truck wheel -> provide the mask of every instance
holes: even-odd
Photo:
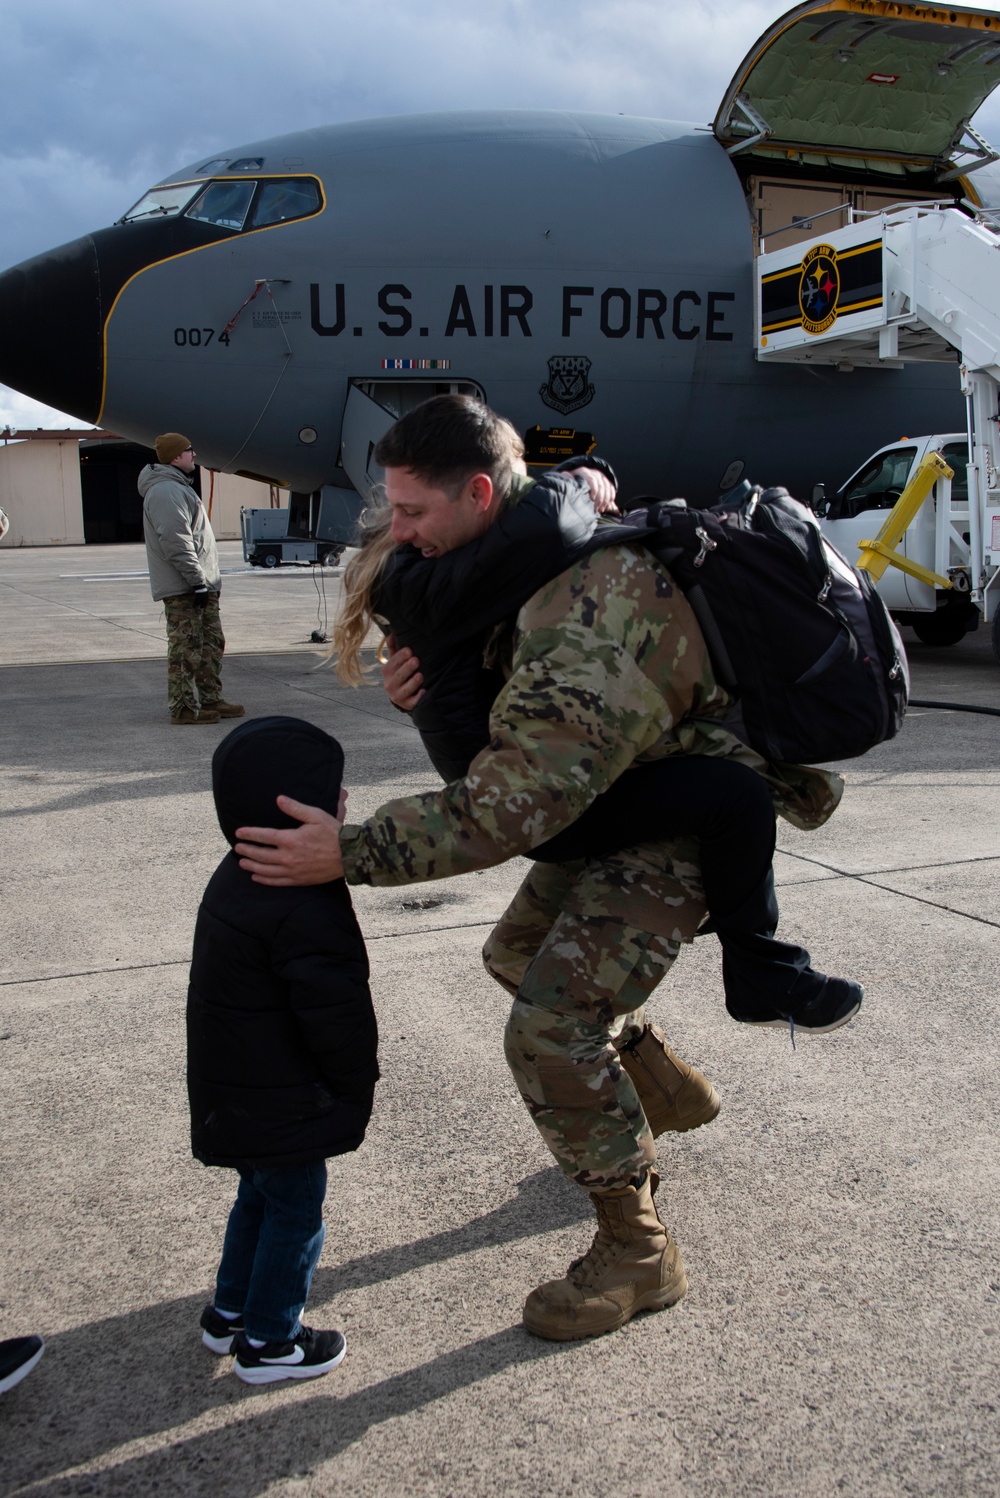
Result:
[[[273,568],[277,566],[279,562],[279,558],[272,552],[268,552],[263,559],[263,565],[267,568]]]
[[[912,617],[911,625],[919,640],[926,645],[936,647],[952,646],[958,643],[968,631],[970,622],[969,609],[946,607],[935,612]]]
[[[334,546],[319,553],[318,559],[321,566],[333,567],[338,564],[344,548],[340,546]]]

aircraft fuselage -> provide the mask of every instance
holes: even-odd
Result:
[[[181,217],[121,222],[0,276],[0,316],[9,332],[0,378],[28,393],[146,444],[165,427],[188,432],[209,466],[266,476],[305,491],[346,480],[339,466],[344,411],[351,383],[418,387],[430,396],[444,383],[470,381],[523,432],[573,429],[593,435],[630,492],[682,493],[704,502],[734,473],[803,490],[814,480],[839,476],[868,451],[908,430],[962,425],[957,369],[945,366],[889,372],[760,367],[753,354],[751,223],[743,186],[730,159],[711,133],[663,121],[562,113],[455,113],[337,125],[241,147],[228,155],[259,162],[254,178],[316,180],[322,203],[310,216],[242,232]],[[196,165],[166,178],[168,185],[234,179]]]

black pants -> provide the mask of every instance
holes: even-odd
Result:
[[[775,813],[770,793],[762,777],[745,765],[721,759],[677,754],[657,762],[632,767],[593,803],[577,822],[531,852],[535,860],[558,862],[610,853],[618,849],[673,836],[693,836],[700,840],[702,878],[711,924],[722,945],[727,1010],[734,1018],[750,1021],[768,1017],[806,973],[813,976],[806,949],[774,939],[779,913],[775,894],[772,863],[776,839]]]

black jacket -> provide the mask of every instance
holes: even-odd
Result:
[[[369,991],[367,955],[344,880],[306,888],[273,888],[255,884],[229,851],[207,886],[197,918],[187,1008],[188,1082],[194,1155],[205,1164],[273,1166],[313,1161],[355,1149],[363,1140],[378,1075],[376,1022]],[[315,726],[293,718],[274,717],[245,721],[219,745],[213,760],[213,786],[220,823],[231,845],[240,825],[297,826],[276,812],[275,796],[282,792],[336,814],[343,761],[339,745]]]
[[[464,777],[472,759],[487,745],[489,712],[504,682],[499,670],[484,669],[483,651],[494,626],[513,617],[539,588],[575,563],[591,546],[599,523],[585,482],[555,471],[534,482],[515,479],[510,501],[484,535],[439,557],[426,559],[413,546],[401,546],[394,554],[374,596],[375,613],[388,621],[398,645],[410,647],[420,662],[425,694],[411,714],[434,766],[447,782]]]

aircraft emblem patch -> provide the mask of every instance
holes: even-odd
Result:
[[[583,356],[552,356],[548,361],[549,379],[540,389],[539,393],[544,404],[566,415],[588,404],[594,398],[595,388],[588,380],[592,360]]]
[[[829,245],[821,244],[813,246],[802,260],[798,296],[803,329],[810,334],[820,334],[829,329],[837,319],[840,290],[840,275],[836,264],[837,252]]]

